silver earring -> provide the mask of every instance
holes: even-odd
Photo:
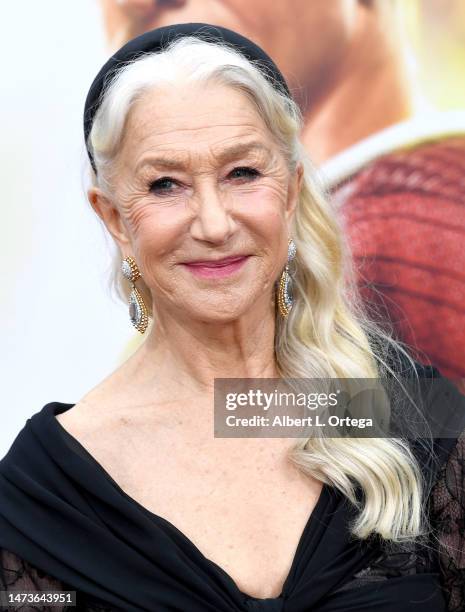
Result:
[[[136,329],[142,334],[145,332],[148,325],[148,315],[146,305],[141,294],[135,286],[135,281],[142,276],[141,275],[138,267],[133,257],[129,256],[123,259],[121,266],[123,276],[129,280],[132,284],[132,289],[129,300],[129,314],[131,322]]]
[[[288,315],[293,305],[293,299],[291,287],[291,278],[289,272],[289,263],[295,258],[296,252],[296,246],[291,238],[288,243],[288,256],[286,265],[281,275],[279,283],[278,294],[278,305],[280,313],[285,319]]]

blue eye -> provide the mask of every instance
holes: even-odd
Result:
[[[259,176],[260,172],[254,168],[248,167],[237,167],[232,170],[229,176],[233,178],[246,178],[253,179]]]
[[[172,187],[176,184],[174,180],[169,177],[163,177],[150,183],[149,190],[153,192],[164,192],[169,191],[171,187]]]

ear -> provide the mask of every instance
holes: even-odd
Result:
[[[294,172],[289,181],[287,202],[285,214],[286,215],[286,219],[289,223],[293,216],[298,203],[302,186],[303,178],[303,165],[299,162]]]
[[[100,188],[93,187],[88,190],[88,199],[93,209],[101,219],[109,232],[119,246],[122,254],[126,252],[130,243],[129,234],[125,226],[119,210],[111,200]]]

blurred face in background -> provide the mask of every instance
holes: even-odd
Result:
[[[296,88],[295,97],[303,108],[317,97],[319,90],[328,86],[328,75],[332,75],[347,51],[347,46],[356,30],[359,11],[366,10],[367,0],[272,0],[174,0],[101,0],[108,42],[113,50],[120,47],[126,41],[151,29],[177,23],[204,22],[229,28],[251,39],[264,49],[276,62],[292,88]]]

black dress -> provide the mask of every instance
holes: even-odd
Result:
[[[267,599],[251,597],[241,591],[225,571],[206,557],[187,537],[168,521],[150,512],[124,492],[103,468],[74,437],[54,417],[74,405],[51,401],[29,419],[0,463],[0,590],[76,590],[78,607],[27,605],[20,610],[67,610],[147,612],[360,612],[364,611],[427,612],[465,611],[465,434],[453,439],[434,439],[438,462],[428,500],[433,531],[424,543],[387,545],[375,537],[362,542],[351,537],[347,527],[356,510],[337,490],[325,485],[300,539],[290,570],[279,597]]]

